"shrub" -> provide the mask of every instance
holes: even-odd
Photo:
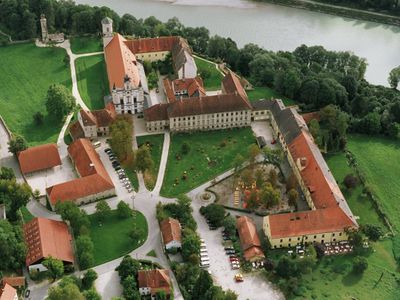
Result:
[[[367,224],[362,227],[362,230],[370,240],[375,241],[379,240],[382,235],[384,234],[382,229],[380,226],[372,224]]]
[[[349,175],[346,175],[343,181],[343,182],[347,189],[355,188],[357,186],[358,182],[358,178],[352,174],[347,174]]]
[[[361,256],[358,256],[354,258],[353,263],[353,272],[358,274],[362,274],[368,267],[368,262],[366,258]]]

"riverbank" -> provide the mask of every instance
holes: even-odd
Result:
[[[254,0],[257,2],[264,2],[279,5],[296,8],[318,12],[337,16],[351,18],[366,21],[374,22],[389,25],[400,26],[400,17],[385,14],[372,11],[365,11],[353,8],[346,7],[311,1],[305,0]]]

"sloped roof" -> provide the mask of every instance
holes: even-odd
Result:
[[[181,228],[180,224],[178,220],[171,218],[169,218],[164,220],[160,223],[160,227],[164,243],[165,244],[167,244],[173,241],[176,241],[181,242]]]
[[[75,122],[71,124],[69,128],[69,132],[73,139],[74,140],[85,137],[85,134],[83,129],[79,121],[75,121]]]
[[[179,70],[188,60],[193,60],[192,56],[192,52],[186,40],[180,37],[178,39],[173,45],[171,52],[175,70]]]
[[[112,181],[99,156],[88,139],[78,139],[71,144],[68,148],[68,152],[75,165],[77,171],[81,177],[76,179],[49,187],[46,191],[52,204],[56,204],[57,201],[73,201],[83,197],[96,194],[110,190],[114,188]]]
[[[95,126],[97,125],[97,121],[95,116],[91,111],[87,111],[81,108],[80,113],[82,120],[84,126]]]
[[[112,102],[108,103],[104,109],[98,110],[93,111],[93,115],[95,116],[97,125],[99,127],[106,127],[110,126],[113,121],[115,121],[115,120],[117,116],[114,104]]]
[[[57,146],[56,144],[46,144],[44,145],[32,147],[18,153],[18,159],[20,164],[21,172],[24,174],[43,170],[51,168],[61,164],[61,161]]]
[[[167,97],[169,102],[173,102],[180,98],[176,93],[180,93],[187,90],[187,95],[184,97],[193,97],[197,92],[201,96],[206,96],[206,94],[201,77],[197,77],[193,78],[178,79],[171,81],[166,77],[163,82]]]
[[[14,300],[17,295],[17,290],[10,285],[6,283],[4,285],[0,287],[0,300]]]
[[[3,283],[6,283],[12,286],[13,287],[18,287],[25,286],[25,277],[21,276],[19,277],[4,277],[3,279]]]
[[[130,50],[134,53],[137,54],[154,52],[158,52],[171,51],[173,46],[180,38],[176,36],[163,36],[165,37],[149,38],[145,38],[130,40],[125,41],[125,43]]]
[[[151,289],[151,293],[154,294],[160,291],[165,291],[168,295],[170,292],[170,285],[171,283],[169,275],[169,271],[165,269],[157,269],[153,270],[139,270],[138,273],[138,282],[139,288],[150,287]]]
[[[170,104],[163,104],[157,104],[148,108],[144,110],[144,117],[145,121],[149,122],[154,121],[168,120],[168,112],[167,112],[169,105]]]
[[[237,93],[244,98],[247,99],[247,94],[240,82],[239,78],[231,71],[229,71],[227,75],[223,78],[222,83],[226,93]]]
[[[288,146],[301,132],[303,128],[307,129],[307,126],[304,120],[297,112],[295,108],[282,108],[278,105],[274,105],[272,111],[274,118],[285,141]]]
[[[110,18],[108,17],[104,17],[106,18],[103,18],[101,22],[103,23],[101,24],[112,24],[113,22],[114,21]]]
[[[110,91],[112,90],[114,86],[117,88],[123,88],[126,76],[130,81],[133,87],[138,87],[140,84],[140,80],[139,71],[136,65],[137,61],[135,56],[128,48],[125,43],[127,40],[119,34],[116,34],[106,47],[104,51],[107,69]]]
[[[252,219],[246,216],[242,216],[237,219],[236,224],[241,244],[242,249],[244,253],[246,260],[250,260],[256,256],[264,256],[263,252],[262,252],[260,240],[257,231],[256,227]]]
[[[27,266],[34,264],[44,258],[51,256],[54,258],[67,262],[73,263],[74,261],[72,245],[72,237],[69,232],[67,226],[64,222],[41,218],[36,218],[24,225],[24,237],[27,248],[26,263]]]

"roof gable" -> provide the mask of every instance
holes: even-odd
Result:
[[[21,170],[23,174],[39,171],[51,168],[56,166],[61,165],[61,159],[59,154],[58,149],[56,144],[47,144],[43,145],[32,147],[18,153],[18,158]]]

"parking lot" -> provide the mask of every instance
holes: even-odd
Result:
[[[234,291],[239,295],[239,299],[263,300],[268,299],[284,299],[283,295],[269,283],[255,274],[243,274],[240,270],[233,270],[228,256],[225,252],[222,236],[222,229],[210,230],[204,217],[199,213],[199,209],[202,204],[201,200],[193,200],[193,207],[194,209],[193,214],[198,226],[198,231],[206,246],[209,258],[209,267],[207,268],[211,273],[215,284],[222,286],[225,289],[230,289]],[[242,273],[243,275],[243,282],[236,282],[234,278],[237,273]]]

